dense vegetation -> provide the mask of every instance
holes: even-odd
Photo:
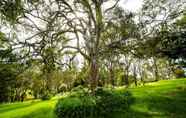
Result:
[[[98,88],[100,89],[97,89],[94,97],[89,95],[86,90],[83,91],[82,89],[80,90],[73,91],[69,96],[58,101],[55,111],[58,117],[61,118],[75,118],[73,117],[82,118],[100,118],[105,117],[110,118],[114,117],[110,114],[116,114],[119,112],[125,112],[129,107],[132,102],[133,99],[130,93],[128,92],[120,92],[120,93],[110,90],[103,90],[102,88]]]
[[[114,115],[130,115],[130,107],[135,101],[133,98],[136,97],[136,101],[140,99],[148,103],[161,101],[176,106],[171,98],[167,98],[165,93],[154,93],[160,95],[155,97],[156,99],[146,96],[146,87],[149,83],[182,78],[186,76],[186,4],[185,0],[143,0],[141,7],[136,11],[132,11],[125,9],[121,0],[0,0],[0,101],[3,108],[5,103],[21,102],[25,103],[15,105],[16,109],[28,104],[36,110],[38,106],[33,103],[43,104],[58,103],[55,107],[51,106],[58,118],[65,117],[91,117],[117,117]],[[63,98],[53,101],[50,99],[57,95]],[[23,102],[30,100],[44,100],[42,101],[31,103]],[[170,115],[169,113],[174,111],[170,109],[165,116],[174,117],[174,114]],[[137,97],[136,90],[141,92],[142,99]],[[169,91],[169,87],[165,85],[165,91]],[[185,114],[181,112],[178,116],[182,117]],[[14,105],[10,105],[10,109],[14,109]],[[115,90],[119,87],[124,88],[121,90]],[[50,109],[48,105],[45,111],[46,112]],[[163,107],[171,107],[167,104]],[[174,96],[178,98],[185,96]],[[179,88],[184,91],[184,87]],[[23,117],[33,117],[28,115]],[[163,81],[168,83],[170,81]]]

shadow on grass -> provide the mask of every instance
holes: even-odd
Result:
[[[180,86],[171,90],[166,93],[161,94],[157,94],[156,92],[160,90],[156,90],[155,93],[150,94],[146,95],[147,96],[136,97],[134,103],[133,101],[132,105],[136,105],[137,104],[145,107],[148,110],[144,110],[143,107],[141,109],[138,105],[138,109],[131,107],[128,109],[123,113],[120,113],[110,114],[114,116],[111,118],[186,118],[186,87],[182,86]],[[56,117],[53,112],[53,108],[48,106],[46,107],[40,107],[35,109],[30,113],[22,117],[21,118],[56,118]],[[10,110],[11,110],[28,107],[34,105],[38,103],[36,102],[34,103],[17,104],[7,105],[2,105],[2,108],[0,105],[0,113]],[[43,101],[47,103],[49,101]],[[14,117],[16,118],[20,118],[21,117]]]
[[[153,94],[148,96],[136,98],[136,102],[133,104],[138,104],[145,105],[145,108],[146,106],[148,110],[143,110],[143,108],[139,111],[133,108],[131,108],[121,117],[115,117],[118,118],[154,118],[152,117],[159,118],[185,118],[186,116],[186,89],[183,87],[178,87],[172,91],[168,92],[165,94]]]
[[[186,116],[186,90],[184,89],[178,89],[175,91],[173,91],[163,96],[164,95],[160,96],[152,96],[149,100],[148,98],[147,104],[148,102],[148,107],[152,109],[151,110],[155,111],[159,111],[165,113],[168,117],[173,118],[185,118]]]

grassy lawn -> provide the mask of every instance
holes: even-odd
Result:
[[[0,118],[55,118],[55,116],[53,112],[53,110],[57,101],[55,98],[54,100],[46,101],[30,101],[22,103],[6,104],[0,105]]]
[[[150,83],[142,87],[135,88],[131,88],[128,90],[132,92],[132,93],[135,98],[135,103],[133,103],[130,109],[124,114],[117,114],[115,118],[186,118],[186,79],[179,79],[177,80],[171,80],[155,82],[154,83]],[[0,118],[55,118],[55,116],[53,112],[53,110],[57,101],[57,99],[53,99],[49,101],[30,101],[22,103],[4,104],[0,105]],[[118,91],[123,90],[121,87]]]
[[[125,118],[186,118],[186,79],[180,79],[176,80],[173,80],[161,81],[149,84],[144,87],[133,88],[131,89],[130,90],[135,98],[135,103],[132,105],[130,110],[125,114]]]

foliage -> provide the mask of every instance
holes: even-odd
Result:
[[[88,95],[86,91],[78,87],[79,88],[74,89],[69,97],[60,99],[56,105],[55,112],[58,117],[59,118],[75,118],[73,117],[82,118],[93,118],[94,115],[95,117],[95,108],[96,110],[95,98],[91,96]]]
[[[185,71],[183,69],[179,68],[177,68],[174,72],[177,78],[181,78],[185,77]]]
[[[41,99],[44,100],[50,100],[52,96],[48,93],[45,93],[41,95]]]
[[[0,64],[0,76],[1,74],[0,81],[0,102],[4,102],[13,101],[13,95],[11,95],[15,92],[13,92],[15,88],[16,82],[15,78],[16,76],[17,71],[16,70],[15,65],[10,65],[12,64],[7,65],[3,64]]]
[[[97,88],[96,95],[96,108],[98,112],[99,115],[97,116],[107,117],[105,118],[110,118],[110,117],[112,118],[112,115],[107,113],[114,113],[127,112],[127,110],[131,104],[132,102],[133,104],[133,98],[131,97],[131,93],[127,92],[118,93],[111,90],[107,91],[109,90],[104,90],[100,88],[98,90]]]
[[[86,89],[76,89],[69,97],[63,98],[59,100],[56,106],[55,113],[57,114],[58,118],[71,118],[75,117],[80,118],[93,118],[97,117],[98,118],[107,117],[107,118],[111,116],[111,115],[107,113],[121,112],[125,112],[129,107],[132,102],[131,94],[127,92],[125,93],[119,93],[112,91],[106,90],[102,90],[104,89],[100,88],[96,90],[95,96],[90,95]]]
[[[184,61],[186,49],[185,14],[183,14],[184,5],[182,5],[182,1],[178,0],[174,3],[169,0],[145,0],[141,10],[139,14],[125,11],[122,7],[119,7],[119,0],[71,0],[71,3],[66,0],[0,0],[0,14],[2,22],[2,29],[4,33],[0,32],[0,74],[2,75],[0,78],[1,98],[0,102],[20,100],[26,93],[30,92],[31,96],[45,100],[50,99],[51,95],[55,95],[62,92],[71,91],[71,98],[79,98],[74,102],[86,103],[82,97],[93,98],[91,102],[96,104],[89,107],[94,106],[105,110],[99,110],[105,116],[104,112],[112,112],[111,106],[120,106],[118,107],[129,106],[122,94],[116,94],[112,91],[110,92],[103,90],[100,95],[95,89],[99,86],[112,85],[113,89],[117,85],[125,85],[128,87],[134,81],[137,87],[139,81],[150,80],[168,79],[171,72],[171,68],[168,61],[162,57],[167,56],[172,59],[182,58]],[[84,87],[89,87],[96,96],[91,96],[88,90],[73,88],[81,85]],[[176,70],[177,77],[183,77],[183,71]],[[14,27],[3,22],[5,21],[10,22]],[[76,60],[81,63],[75,63]],[[115,5],[111,6],[111,2]],[[31,65],[35,63],[35,66]],[[24,68],[26,66],[29,68]]]
[[[186,83],[186,79],[178,79],[174,80],[165,80],[157,82],[150,83],[145,85],[146,86],[140,87],[130,88],[129,90],[132,94],[135,99],[135,103],[131,105],[129,110],[127,112],[121,113],[117,113],[111,118],[151,118],[155,117],[168,118],[174,117],[179,118],[184,118],[186,115],[186,106],[185,108],[186,102],[185,103],[186,97],[186,93],[185,95],[186,87],[185,89]],[[55,108],[55,104],[56,106],[57,99],[52,99],[48,101],[30,101],[15,103],[0,104],[0,118],[56,118],[54,113],[53,111]],[[120,88],[120,87],[115,90],[118,92],[125,92],[124,87]],[[113,112],[108,114],[113,115]]]
[[[164,32],[163,35],[159,35],[163,37],[161,44],[162,44],[161,47],[160,52],[165,55],[173,59],[184,58],[185,58],[186,41],[186,32],[184,31],[178,31],[174,32],[169,32],[165,34]]]
[[[12,25],[13,24],[17,23],[19,17],[23,15],[23,13],[24,13],[22,0],[1,0],[0,3],[0,11],[1,19],[2,17],[5,21],[9,21]]]

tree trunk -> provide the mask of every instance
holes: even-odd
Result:
[[[98,68],[98,64],[96,59],[92,59],[90,62],[89,78],[90,80],[90,87],[92,91],[93,92],[94,92],[98,84],[98,73],[99,69]]]
[[[137,76],[136,72],[136,68],[135,66],[133,71],[134,73],[133,74],[134,78],[135,86],[137,86]]]
[[[113,87],[114,85],[114,75],[112,62],[111,61],[109,69],[110,77],[110,83]]]
[[[155,76],[155,81],[159,81],[159,77],[157,64],[157,60],[154,58],[153,57],[154,65],[154,70],[155,68],[154,72]]]
[[[137,86],[137,78],[135,73],[134,78],[135,86]]]
[[[143,85],[144,87],[145,82],[144,81],[144,77],[143,79],[144,75],[144,71],[143,70],[139,73],[141,74],[140,77],[141,82]]]
[[[129,84],[128,73],[129,72],[126,72],[125,75],[125,84],[128,88]]]

